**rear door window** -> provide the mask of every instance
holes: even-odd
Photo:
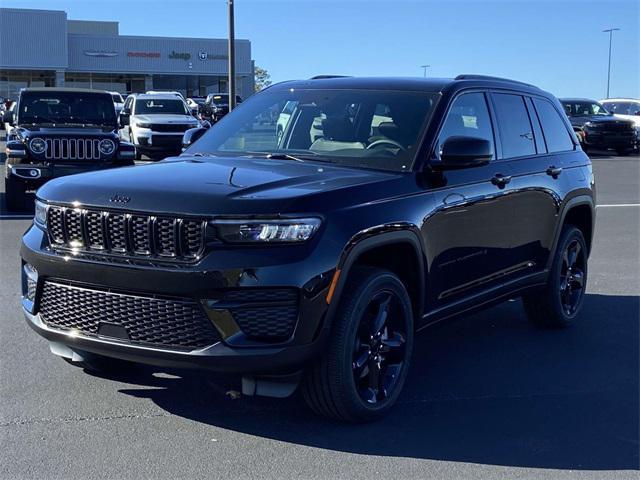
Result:
[[[535,155],[536,151],[533,130],[525,104],[523,97],[519,95],[509,94],[493,94],[494,103],[502,147],[503,158],[510,158]]]
[[[547,148],[550,153],[557,152],[568,151],[574,149],[574,144],[567,128],[559,113],[549,101],[537,98],[532,99],[536,110],[540,120]]]

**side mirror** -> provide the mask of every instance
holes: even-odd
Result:
[[[124,127],[130,123],[130,114],[124,112],[124,110],[120,113],[119,117],[119,121],[120,127]]]
[[[448,138],[441,147],[440,162],[432,165],[435,169],[445,170],[452,169],[468,168],[487,164],[493,157],[493,148],[491,142],[483,138],[463,136],[453,136]]]
[[[197,127],[186,130],[183,136],[182,144],[184,150],[190,146],[194,143],[207,132],[207,128],[201,127]]]
[[[633,115],[636,116],[640,116],[640,110],[638,110],[634,112]]]
[[[3,123],[7,123],[11,126],[14,126],[14,116],[13,112],[9,111],[5,111],[3,115],[2,116],[2,121]]]

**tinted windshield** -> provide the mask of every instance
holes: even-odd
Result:
[[[103,94],[79,92],[66,92],[54,91],[30,92],[26,91],[21,94],[19,102],[18,122],[22,124],[57,123],[79,123],[104,124],[111,125],[116,124],[116,115],[113,101],[109,94]]]
[[[571,102],[563,101],[562,103],[568,116],[582,116],[605,115],[609,115],[609,112],[602,105],[595,102]]]
[[[639,110],[640,112],[640,103],[637,103],[625,101],[611,101],[604,104],[609,111],[615,114],[628,115],[636,115]]]
[[[425,92],[380,91],[367,90],[293,90],[267,91],[253,96],[221,121],[189,149],[188,153],[234,154],[244,155],[290,154],[301,160],[316,160],[358,167],[403,171],[410,170],[420,139],[420,134],[430,116],[438,94]]]
[[[135,103],[135,107],[134,111],[135,115],[148,114],[173,114],[186,115],[187,113],[184,102],[179,99],[137,99]]]
[[[217,94],[211,97],[211,103],[215,105],[228,105],[229,101],[229,98],[228,94]],[[241,103],[242,101],[240,97],[236,95],[236,103]]]

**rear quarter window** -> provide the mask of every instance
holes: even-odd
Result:
[[[547,149],[549,153],[569,151],[574,149],[574,144],[565,124],[558,112],[549,101],[536,98],[534,98],[533,102],[540,121]]]

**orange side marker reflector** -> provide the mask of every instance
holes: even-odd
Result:
[[[330,304],[341,273],[341,269],[337,269],[334,274],[330,285],[328,293],[326,297],[326,304]]]

